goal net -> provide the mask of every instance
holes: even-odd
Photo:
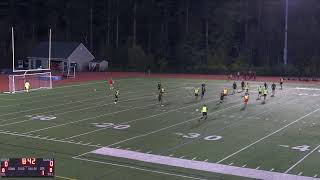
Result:
[[[52,83],[51,72],[47,72],[37,73],[27,74],[27,71],[25,74],[13,75],[9,75],[9,91],[12,93],[23,92],[27,91],[25,89],[25,82],[27,82],[28,81],[30,85],[30,89],[29,90],[31,91],[43,89],[51,89],[52,87]]]

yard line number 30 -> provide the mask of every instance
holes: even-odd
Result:
[[[223,138],[222,137],[222,136],[213,135],[202,137],[200,133],[185,133],[187,134],[180,133],[176,133],[176,135],[178,135],[184,138],[191,139],[199,138],[203,138],[204,140],[211,141],[217,141]]]

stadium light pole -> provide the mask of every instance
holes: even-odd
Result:
[[[284,65],[286,66],[288,62],[287,59],[288,61],[288,54],[287,56],[288,52],[288,0],[285,0],[285,32],[284,47],[284,56],[283,54]]]
[[[12,62],[13,60],[12,68],[13,68],[12,70],[14,73],[15,69],[15,60],[14,62],[15,58],[15,52],[14,37],[14,29],[12,26],[11,30],[11,34],[12,46]]]

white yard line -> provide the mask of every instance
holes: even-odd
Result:
[[[285,173],[287,173],[297,166],[298,165],[309,156],[318,149],[320,148],[320,145],[317,146],[317,147],[312,150],[312,151],[307,154],[297,162],[285,171]]]
[[[165,156],[149,154],[139,152],[117,149],[104,147],[93,151],[90,153],[105,156],[109,156],[118,158],[122,158],[131,160],[160,165],[163,165],[188,169],[203,171],[214,173],[218,173],[237,176],[251,178],[269,180],[290,179],[294,179],[305,180],[310,180],[314,178],[310,177],[299,176],[275,172],[271,172],[262,170],[245,168],[225,165],[200,161],[191,160]],[[75,159],[83,159],[78,157],[72,157]]]
[[[69,111],[65,111],[60,113],[52,114],[53,115],[60,115],[69,113],[74,112],[82,111],[84,110],[91,109],[99,107],[104,107],[102,106],[111,105],[115,103],[108,103],[106,104],[99,105],[95,106],[92,106],[84,108],[71,110]],[[10,123],[5,124],[1,124],[0,127],[9,126],[9,125],[18,124],[30,121],[35,121],[31,119],[27,119],[29,120],[18,121]],[[144,96],[144,97],[137,98],[124,100],[121,102],[126,102],[128,101],[142,99],[144,99],[148,96]],[[97,117],[106,116],[114,113],[107,113],[99,116],[95,116]],[[136,108],[135,106],[134,108],[126,109],[129,110]],[[9,120],[15,119],[16,118],[13,118]],[[77,121],[72,121],[75,122]],[[81,122],[80,120],[79,122]],[[36,130],[35,132],[37,132]]]
[[[60,112],[62,113],[51,114],[54,115],[59,115],[68,113],[78,111],[84,110],[96,107],[101,107],[107,105],[113,105],[113,103],[107,103],[109,104],[105,104],[94,106],[92,106],[85,108],[75,110]],[[144,99],[146,98],[153,97],[153,95],[145,96],[138,95],[139,98],[129,99],[122,100],[121,102],[126,102],[132,100]],[[14,117],[16,118],[12,118],[0,121],[1,123],[12,120],[17,119],[22,117]],[[11,113],[3,114],[4,115],[14,114],[23,112],[27,112],[28,110],[26,111],[15,112]],[[12,123],[15,124],[20,123],[28,121],[29,120],[23,120],[25,121],[20,121]],[[97,102],[95,103],[88,103],[88,105],[98,104],[102,102]],[[31,109],[34,110],[38,110],[43,108],[34,108],[36,109]],[[83,105],[76,105],[78,106],[73,106],[73,108],[76,107],[81,106]],[[51,111],[44,112],[47,113],[51,112],[55,111],[55,110]],[[3,126],[7,126],[4,124],[2,125],[0,125],[0,127]],[[104,97],[99,97],[99,99],[103,98]],[[181,87],[177,87],[175,88],[179,88]],[[81,101],[82,102],[86,100]],[[38,114],[33,114],[36,115]],[[64,105],[66,105],[65,103]],[[52,105],[51,107],[53,107]],[[46,106],[45,108],[47,108]],[[9,125],[11,125],[10,123]]]
[[[254,142],[235,152],[218,161],[217,163],[220,163],[241,152],[258,143],[279,132],[297,122],[298,122],[303,119],[319,111],[320,109],[320,108],[317,109],[301,117],[290,123],[275,131]]]
[[[197,102],[197,103],[185,106],[175,109],[160,113],[145,117],[139,118],[124,122],[120,123],[120,125],[126,124],[134,122],[143,120],[156,117],[158,116],[172,112],[173,112],[190,107],[197,105],[201,103],[204,103],[204,102],[199,102]],[[107,129],[111,128],[109,127],[104,128],[98,129],[91,131],[76,135],[63,139],[64,140],[70,139],[81,136],[93,133]],[[206,104],[207,103],[218,100],[216,99],[212,99],[214,100],[206,101],[205,101]]]
[[[86,118],[80,120],[68,122],[69,123],[59,124],[57,125],[44,128],[35,130],[28,133],[31,133],[45,130],[57,127],[59,127],[75,123],[80,122],[86,121],[88,120],[95,119],[100,117],[107,116],[113,114],[120,113],[118,112],[130,111],[128,110],[143,108],[156,105],[159,103],[153,103],[155,104],[151,104],[144,106],[140,106],[127,109],[119,111],[117,111],[112,113],[108,113],[92,117]],[[114,103],[108,103],[110,104],[105,104],[101,105],[88,107],[86,108],[78,109],[70,111],[66,111],[61,113],[53,114],[54,115],[59,115],[68,113],[72,112],[81,111],[87,109],[91,109],[97,107],[101,107],[107,105],[112,104]],[[20,121],[6,124],[0,125],[0,127],[16,124],[23,123],[23,122],[34,121],[32,120],[22,120],[24,121]],[[149,96],[144,96],[144,97],[132,99],[121,101],[124,102],[131,100],[144,99],[148,97]]]
[[[38,135],[34,136],[22,134],[19,134],[7,132],[0,132],[0,134],[10,135],[15,136],[27,138],[42,140],[50,141],[55,142],[65,143],[69,144],[73,144],[85,146],[99,148],[99,147],[103,147],[104,146],[93,145],[81,143],[76,142],[66,141],[55,139],[47,139],[43,137],[41,137]]]
[[[129,141],[135,139],[147,136],[151,134],[157,133],[170,128],[184,124],[198,119],[201,117],[196,117],[185,121],[171,125],[160,129],[143,134],[139,135],[123,140],[120,141],[109,145],[107,147],[113,146],[121,143]],[[218,111],[215,111],[211,113],[208,113],[208,115],[213,114],[219,113],[219,112],[223,111],[236,107],[243,105],[242,103],[240,104],[238,104],[231,106],[227,108],[222,109]]]

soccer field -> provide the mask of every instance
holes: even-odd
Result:
[[[202,80],[186,79],[125,78],[115,80],[115,87],[120,89],[119,103],[114,104],[114,93],[109,90],[106,82],[98,81],[68,86],[60,86],[51,90],[35,91],[28,94],[0,94],[0,158],[21,157],[32,157],[55,158],[55,179],[80,180],[175,180],[182,179],[210,180],[227,179],[238,180],[251,178],[264,179],[311,179],[320,176],[320,90],[316,85],[286,84],[282,90],[277,89],[275,98],[268,96],[265,104],[257,100],[257,87],[263,83],[250,82],[250,100],[246,109],[243,109],[242,93],[227,96],[223,104],[219,104],[219,93],[224,87],[231,88],[233,82],[206,80],[207,92],[203,100],[194,100],[193,87],[200,87]],[[160,79],[166,90],[163,108],[157,103],[157,83]],[[201,105],[208,105],[208,119],[199,123]]]

